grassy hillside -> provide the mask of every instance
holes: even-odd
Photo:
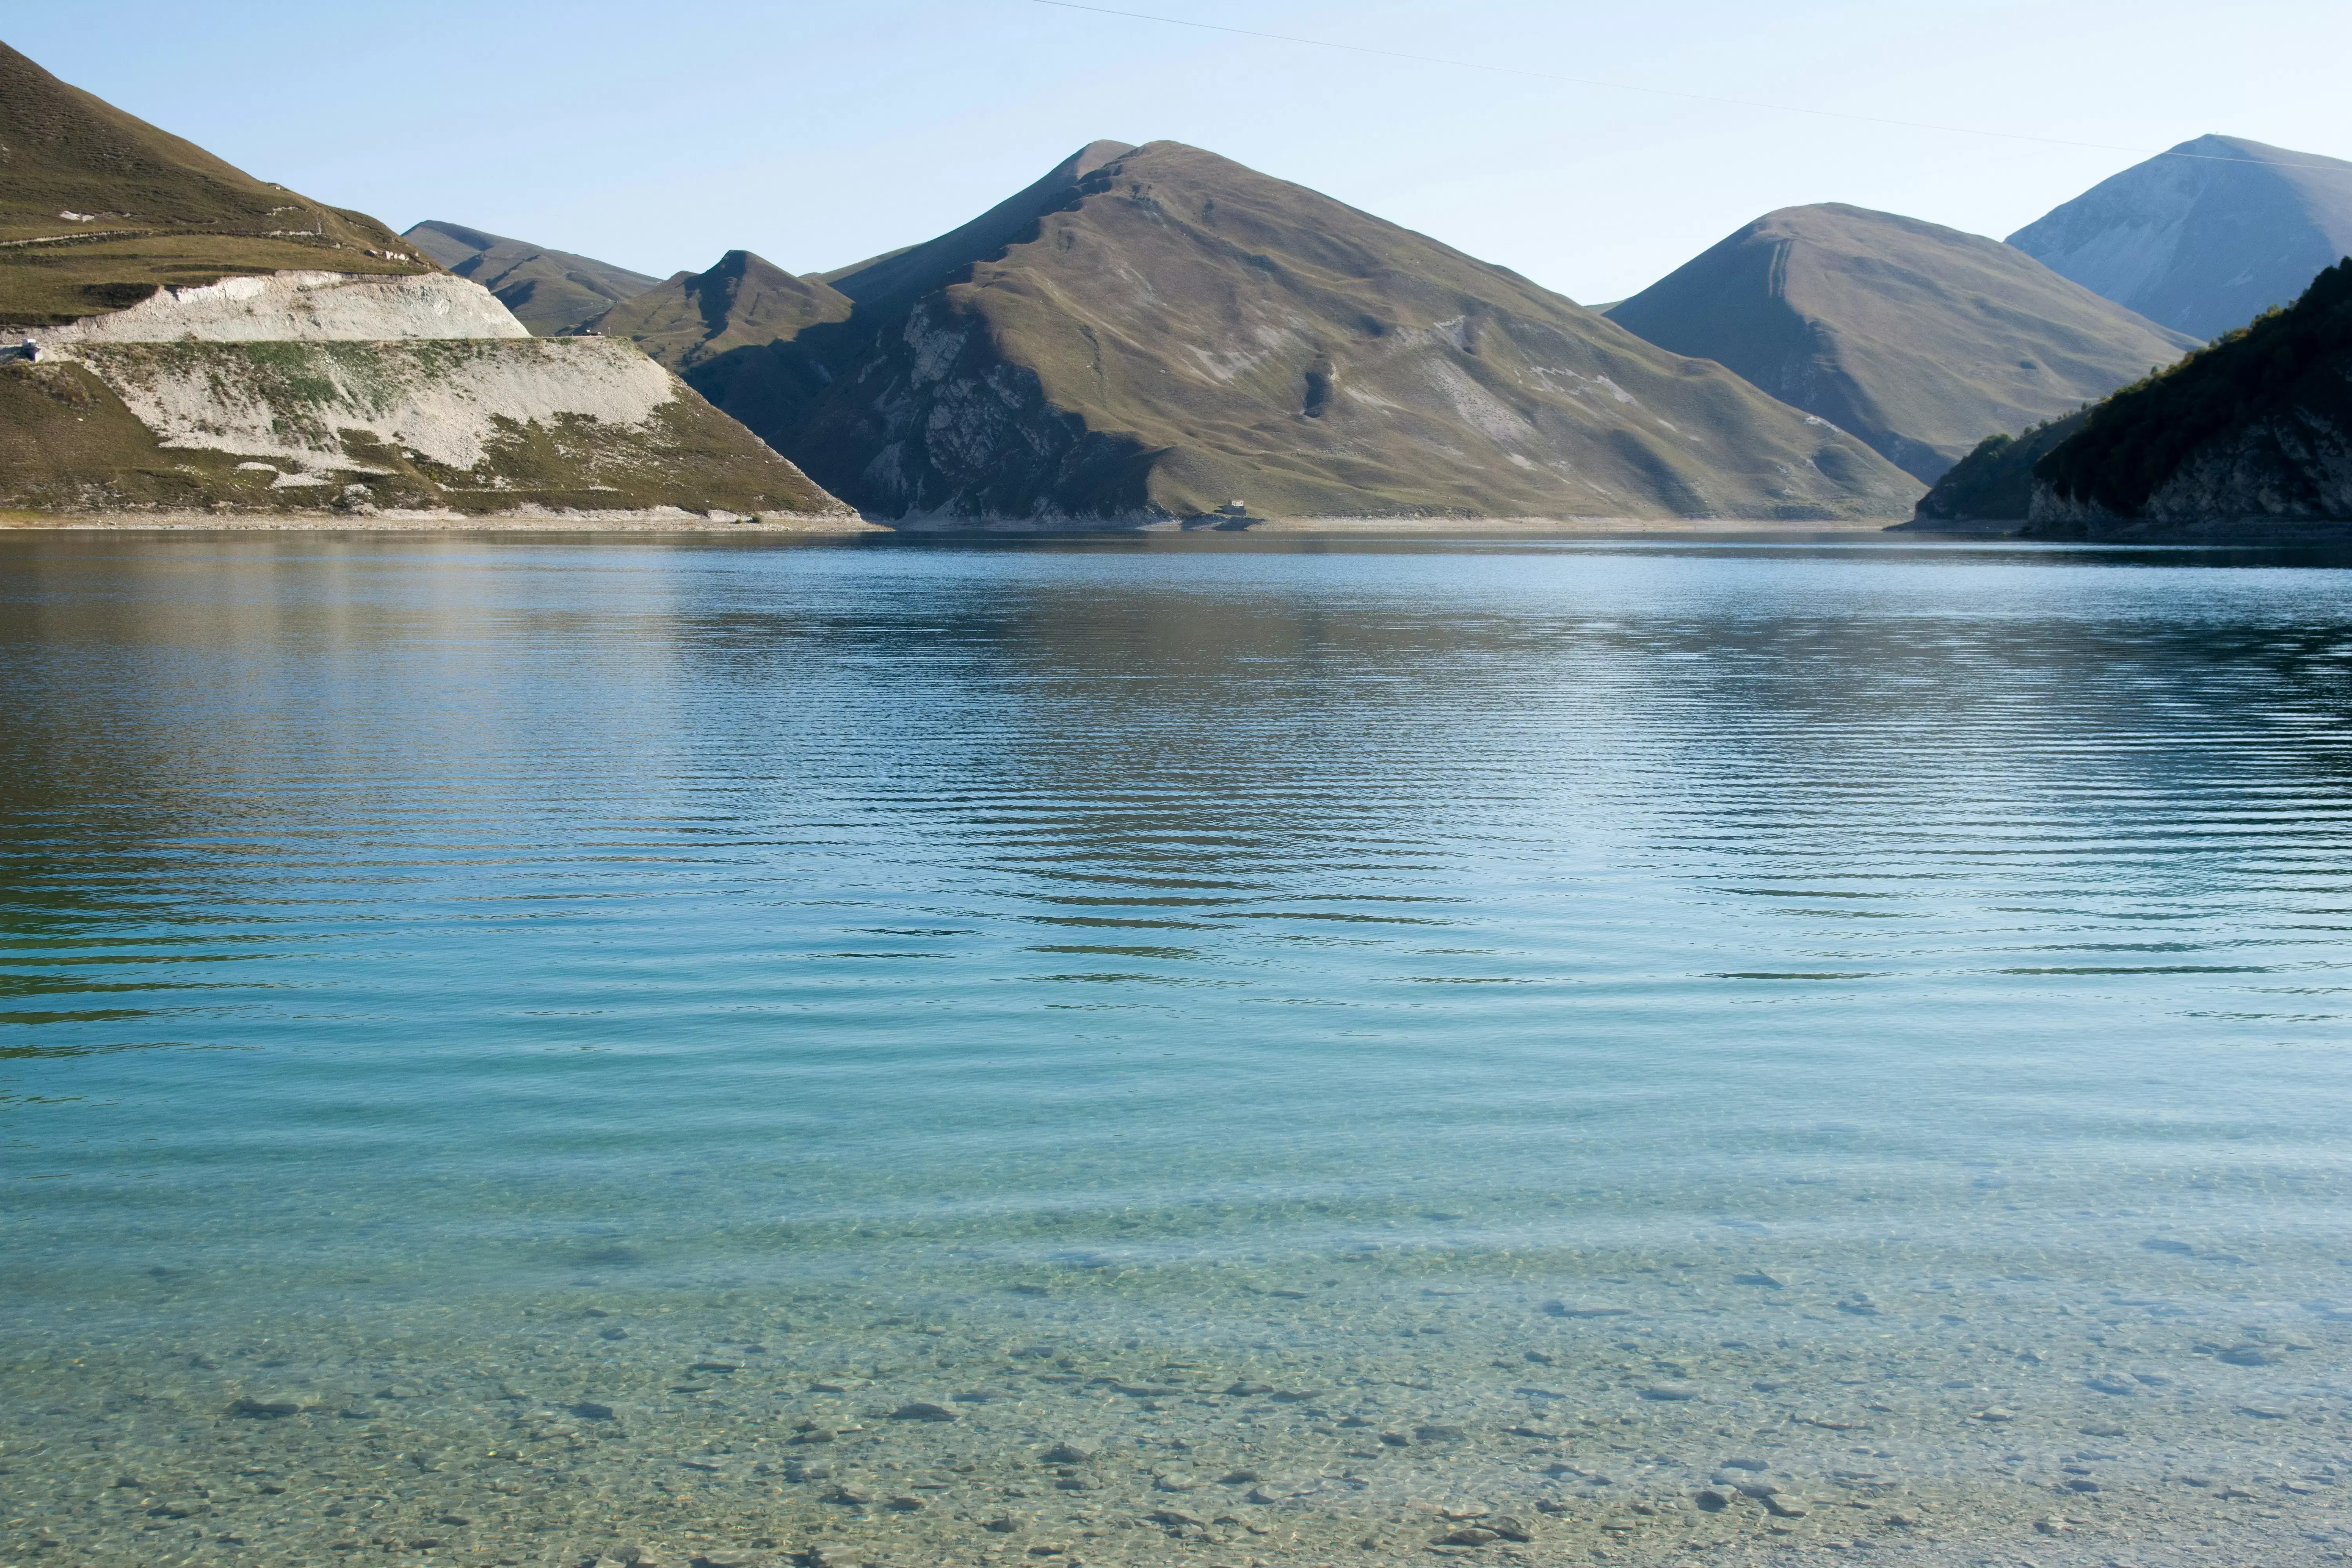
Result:
[[[589,258],[551,249],[436,219],[412,226],[402,237],[449,270],[485,287],[536,335],[551,336],[577,330],[621,302],[657,286],[659,279]]]
[[[791,340],[715,352],[686,368],[688,379],[770,438],[823,484],[876,515],[908,518],[1074,520],[1202,515],[1236,498],[1265,515],[1843,518],[1906,515],[1920,487],[1857,441],[1777,402],[1717,365],[1666,353],[1526,279],[1315,193],[1176,142],[1096,143],[991,213],[934,241],[832,277],[854,312],[803,327]],[[770,395],[784,384],[815,389],[803,407]],[[736,392],[748,384],[772,398],[764,413]]]
[[[58,80],[22,55],[0,44],[0,325],[49,325],[134,303],[163,284],[207,284],[227,275],[302,268],[358,273],[436,270],[388,228],[363,215],[331,208],[252,177],[202,150]]]
[[[847,319],[853,304],[820,279],[794,277],[751,253],[737,249],[704,273],[679,275],[596,319],[594,329],[610,337],[627,339],[682,376],[729,415],[766,437],[803,423],[827,384],[823,367],[790,346],[804,329]]]
[[[699,274],[682,273],[604,312],[593,321],[596,330],[607,336],[627,338],[675,370],[691,368],[734,349],[791,340],[807,326],[847,318],[853,302],[822,281],[796,277],[748,251],[730,251],[714,267]]]
[[[2324,271],[2293,306],[2265,314],[2172,369],[2118,393],[2092,411],[2082,430],[2036,464],[2035,474],[2061,500],[2127,518],[2141,515],[2189,470],[2217,452],[2223,453],[2247,496],[2243,508],[2256,515],[2352,515],[2342,500],[2322,500],[2352,481],[2352,258]]]
[[[1990,434],[2019,429],[2074,409],[2175,359],[2195,341],[2164,330],[1996,241],[1908,218],[1835,204],[1781,210],[1757,220],[1649,289],[1610,310],[1610,318],[1661,347],[1719,361],[1767,392],[1848,430],[1917,478],[1931,482]]]

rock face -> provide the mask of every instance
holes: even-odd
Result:
[[[639,432],[675,395],[675,380],[658,365],[624,346],[593,341],[531,342],[517,344],[482,340],[463,342],[268,345],[259,352],[211,344],[89,346],[78,355],[167,447],[213,450],[326,468],[348,467],[357,452],[386,447],[453,471],[477,469],[503,437],[502,426],[579,422]]]
[[[484,514],[538,508],[635,511],[661,507],[841,517],[852,514],[754,437],[629,346],[598,339],[537,340],[520,334],[499,339],[292,342],[107,342],[84,344],[37,363],[0,363],[0,507],[69,511],[218,507],[244,510],[420,508]]]
[[[439,219],[413,226],[401,237],[456,275],[483,285],[535,335],[551,336],[574,331],[615,305],[657,285],[659,279],[589,258],[548,248]]]
[[[2352,252],[2352,163],[2232,137],[2208,134],[2123,172],[2011,236],[2008,242],[2089,289],[2169,328],[2206,340],[2245,324],[2261,311],[2297,298],[2320,270]]]
[[[143,342],[379,341],[402,339],[520,338],[530,333],[483,289],[446,274],[394,277],[299,271],[260,277],[238,275],[214,284],[162,289],[138,305],[61,325],[25,330],[13,335],[48,352],[79,344]]]
[[[2171,372],[2116,395],[2090,412],[2081,429],[2035,463],[2027,532],[2048,537],[2152,537],[2242,526],[2352,523],[2352,259],[2324,271],[2298,302],[2221,340]]]
[[[1798,520],[1900,515],[1919,486],[1854,438],[1773,400],[1717,365],[1668,353],[1528,280],[1314,193],[1181,144],[1097,142],[978,220],[929,243],[827,277],[852,310],[759,342],[725,313],[686,346],[646,342],[822,481],[873,515],[911,521],[1134,521],[1201,516],[1240,498],[1257,514],[1313,516],[1734,517]],[[671,320],[693,322],[676,280],[607,319],[635,318],[668,292]]]
[[[1610,309],[1609,318],[1664,349],[1718,361],[1768,393],[1849,431],[1919,479],[1933,482],[1986,437],[2064,414],[2174,360],[2198,341],[2166,330],[2060,276],[2009,245],[1916,220],[1838,204],[1783,209],[1756,220],[1644,291]]]

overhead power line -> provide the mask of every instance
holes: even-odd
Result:
[[[1366,45],[1271,32],[1079,3],[1076,0],[1031,0],[1034,5],[1404,61],[1538,79],[1599,89],[1621,91],[1869,124],[2128,154],[2146,158],[2167,157],[2296,168],[2321,168],[2334,166],[2128,147],[1972,127],[1938,124],[1574,76],[1525,68],[1424,55]]]

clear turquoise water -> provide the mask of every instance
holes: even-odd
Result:
[[[744,1455],[825,1375],[892,1404],[1025,1373],[1005,1352],[1041,1334],[1089,1378],[1286,1366],[1334,1384],[1507,1403],[1535,1365],[1558,1407],[1641,1421],[1661,1503],[1687,1499],[1731,1439],[1862,1403],[1856,1357],[1912,1400],[1879,1416],[1868,1483],[1791,1448],[1804,1487],[2041,1489],[2008,1513],[2046,1513],[2064,1446],[2128,1405],[2135,1482],[2308,1472],[2343,1448],[2352,901],[2352,571],[2300,557],[1912,546],[1432,545],[1164,539],[994,547],[297,537],[16,537],[0,541],[0,1305],[19,1468],[9,1522],[128,1563],[154,1549],[300,1562],[339,1527],[306,1513],[223,1529],[75,1492],[268,1384],[301,1387],[302,1415],[227,1425],[326,1478],[393,1361],[450,1398],[442,1441],[470,1443],[465,1379],[547,1373],[509,1403],[646,1384],[637,1428],[690,1447],[699,1427],[663,1405],[690,1348],[761,1341],[761,1400],[730,1406]],[[667,1562],[770,1510],[755,1555],[835,1531],[872,1553],[1018,1551],[972,1525],[997,1493],[891,1521],[750,1472],[729,1526],[633,1498],[644,1453],[605,1459],[605,1531],[660,1534]],[[1521,1455],[1398,1491],[1600,1510],[1646,1483],[1543,1475]],[[484,1474],[436,1481],[484,1516],[445,1545],[360,1551],[577,1562],[581,1542],[488,1523]],[[1305,1473],[1350,1464],[1312,1421],[1214,1440]],[[945,1423],[978,1463],[1054,1433],[1059,1383],[1017,1431]],[[635,1338],[522,1339],[594,1305]],[[178,1414],[90,1447],[113,1400]],[[2157,1513],[2079,1526],[2154,1542]],[[1295,1550],[1328,1550],[1306,1502]],[[1090,1557],[1140,1550],[1107,1525]]]

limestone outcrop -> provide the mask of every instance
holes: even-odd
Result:
[[[630,343],[600,338],[535,339],[481,286],[446,274],[393,277],[286,272],[159,292],[141,304],[26,334],[36,352],[5,367],[0,409],[13,413],[16,437],[51,426],[44,441],[0,441],[0,504],[69,510],[138,507],[425,509],[483,512],[555,505],[603,510],[666,507],[843,517],[853,515],[792,465]]]
[[[232,277],[207,285],[160,288],[148,299],[122,309],[59,325],[0,331],[0,342],[32,342],[45,353],[85,343],[184,341],[224,342],[386,341],[414,339],[512,339],[530,335],[509,310],[482,287],[442,272],[411,276],[357,275],[320,271],[281,271],[273,275]]]

